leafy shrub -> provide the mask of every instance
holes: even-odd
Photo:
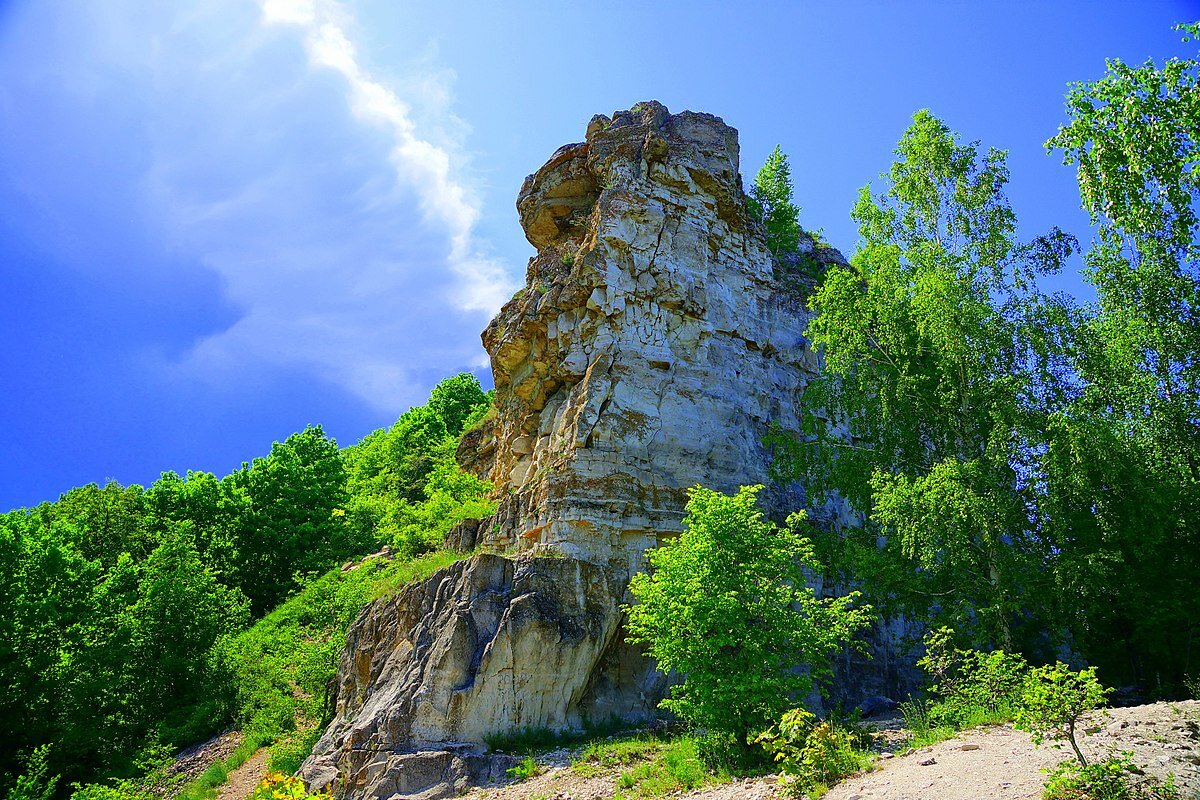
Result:
[[[734,736],[747,757],[758,752],[751,744],[754,735],[811,690],[814,679],[829,675],[829,654],[869,622],[869,609],[855,607],[857,595],[818,599],[808,583],[805,567],[819,569],[810,540],[802,535],[802,517],[794,517],[784,529],[767,520],[756,506],[757,487],[742,487],[734,497],[697,486],[690,490],[682,534],[646,554],[653,572],[634,575],[629,590],[639,603],[622,607],[628,615],[628,640],[643,645],[665,673],[677,669],[685,678],[660,705],[700,730]],[[796,671],[797,663],[809,669]]]
[[[7,800],[51,800],[60,776],[49,774],[48,762],[50,745],[42,745],[31,752],[25,764],[25,771],[17,777],[15,784],[8,792]]]
[[[1097,680],[1095,667],[1075,672],[1060,662],[1031,670],[1024,685],[1021,704],[1016,717],[1017,728],[1032,731],[1034,744],[1039,744],[1046,738],[1065,739],[1069,742],[1081,765],[1087,767],[1087,762],[1075,739],[1076,725],[1083,714],[1104,704],[1108,690]]]
[[[523,760],[516,765],[506,770],[508,776],[516,781],[523,781],[536,776],[542,772],[542,767],[532,755],[526,755]]]
[[[819,786],[830,786],[842,778],[866,768],[872,762],[872,756],[856,748],[858,736],[854,730],[832,720],[820,720],[804,709],[792,709],[784,714],[777,725],[758,737],[758,741],[772,754],[785,776],[785,783],[797,792],[807,792]]]
[[[1001,650],[985,651],[953,647],[954,630],[943,627],[928,634],[925,639],[926,653],[917,663],[931,678],[930,692],[938,699],[926,708],[928,728],[946,727],[960,729],[977,725],[1012,720],[1021,702],[1028,666],[1020,655]]]
[[[1200,700],[1200,676],[1184,675],[1184,685],[1193,700]]]
[[[1172,781],[1161,782],[1151,776],[1138,776],[1139,771],[1132,761],[1130,753],[1124,753],[1090,765],[1084,765],[1068,760],[1051,772],[1043,796],[1044,800],[1178,800],[1179,794]]]

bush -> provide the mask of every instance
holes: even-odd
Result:
[[[697,486],[690,490],[682,534],[646,554],[653,572],[635,575],[629,587],[638,604],[622,607],[628,615],[628,640],[645,646],[663,672],[678,671],[684,679],[660,705],[700,730],[733,736],[748,756],[755,752],[752,736],[809,693],[815,678],[829,675],[829,654],[869,622],[868,610],[854,607],[858,595],[820,600],[808,585],[806,569],[819,569],[810,541],[800,533],[801,517],[796,516],[782,529],[765,518],[754,502],[759,487],[743,487],[734,497]]]
[[[42,745],[32,751],[26,763],[24,773],[18,776],[13,787],[9,791],[7,800],[51,800],[60,777],[49,775],[48,761],[50,745]]]
[[[931,678],[930,692],[938,699],[924,710],[928,727],[933,729],[945,727],[960,729],[983,724],[1013,720],[1021,701],[1029,664],[1019,655],[1001,650],[985,651],[960,649],[953,646],[954,630],[943,627],[928,634],[925,639],[926,653],[917,663]]]
[[[830,720],[819,721],[814,715],[802,709],[793,709],[784,714],[777,725],[758,737],[759,741],[779,765],[785,776],[785,783],[796,792],[807,792],[819,786],[831,786],[842,778],[867,768],[874,758],[869,754],[856,748],[858,735],[846,725]]]
[[[1034,744],[1040,744],[1046,737],[1068,740],[1082,767],[1087,767],[1087,762],[1075,739],[1076,725],[1083,714],[1104,704],[1108,690],[1102,686],[1096,677],[1096,667],[1074,672],[1060,662],[1031,670],[1024,684],[1021,704],[1016,717],[1017,728],[1032,732]]]
[[[1051,772],[1043,796],[1044,800],[1178,800],[1179,794],[1172,781],[1161,782],[1150,776],[1138,776],[1139,771],[1132,761],[1130,752],[1122,754],[1090,765],[1083,765],[1067,760]]]
[[[1193,700],[1200,700],[1200,676],[1185,675],[1184,680],[1184,685]]]

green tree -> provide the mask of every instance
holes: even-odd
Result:
[[[806,333],[825,358],[824,376],[806,389],[808,439],[802,443],[777,438],[779,463],[787,476],[803,475],[818,501],[836,491],[867,517],[865,528],[829,545],[842,565],[864,581],[874,601],[925,615],[935,608],[944,621],[1008,649],[1012,646],[1011,620],[1036,579],[1043,554],[1030,513],[1029,487],[1023,482],[1039,423],[1044,383],[1056,370],[1069,310],[1036,292],[1036,277],[1059,268],[1074,242],[1058,230],[1027,245],[1016,240],[1016,218],[1003,192],[1008,179],[1005,153],[962,143],[941,120],[921,110],[901,139],[883,191],[875,196],[864,186],[852,215],[859,225],[861,242],[849,266],[829,268],[810,303],[816,314]],[[880,551],[875,541],[882,532],[887,545]]]
[[[249,506],[236,537],[237,563],[237,584],[250,599],[255,617],[274,607],[296,587],[297,579],[325,570],[339,560],[364,549],[344,519],[347,499],[347,475],[336,442],[326,437],[320,426],[313,426],[274,444],[268,457],[258,459],[223,480],[230,496],[242,495]]]
[[[243,497],[222,490],[222,482],[211,473],[190,471],[182,478],[174,472],[165,472],[144,494],[149,526],[159,540],[183,523],[191,524],[193,541],[207,569],[211,570],[228,585],[233,585],[236,558],[236,533],[248,509]],[[231,483],[225,486],[226,491],[232,487]]]
[[[757,173],[747,201],[751,211],[766,227],[768,248],[777,256],[798,251],[801,229],[798,221],[799,210],[793,202],[793,188],[788,157],[777,145]]]
[[[448,435],[457,437],[461,434],[466,420],[473,415],[480,406],[485,406],[490,403],[490,397],[482,389],[477,378],[469,373],[461,373],[439,382],[432,390],[428,406],[442,420]]]
[[[1119,680],[1159,684],[1166,691],[1179,687],[1183,674],[1195,665],[1200,629],[1200,598],[1191,586],[1200,570],[1200,531],[1194,522],[1200,515],[1200,260],[1196,237],[1200,226],[1200,61],[1194,58],[1134,66],[1110,59],[1103,79],[1073,85],[1067,97],[1068,121],[1046,145],[1061,151],[1065,163],[1076,166],[1083,204],[1099,233],[1086,257],[1086,274],[1098,298],[1079,332],[1076,369],[1084,386],[1074,404],[1052,422],[1054,435],[1043,466],[1046,476],[1045,516],[1051,524],[1065,606],[1075,602],[1073,630],[1088,654]],[[1195,37],[1200,25],[1180,26]]]
[[[635,575],[629,587],[638,603],[627,607],[629,640],[644,645],[663,672],[678,672],[684,679],[661,705],[697,727],[733,735],[743,750],[749,750],[754,736],[810,693],[814,680],[829,675],[829,654],[869,622],[869,609],[854,607],[857,595],[819,600],[808,585],[806,570],[817,569],[809,541],[800,533],[798,517],[781,529],[765,518],[754,502],[759,487],[744,487],[732,497],[698,486],[690,490],[682,534],[646,554],[652,571]]]
[[[1034,744],[1040,744],[1047,736],[1068,741],[1081,765],[1085,767],[1089,764],[1076,742],[1076,727],[1083,714],[1104,705],[1107,690],[1097,680],[1095,667],[1075,672],[1060,662],[1032,669],[1026,679],[1016,717],[1016,727],[1033,732]]]

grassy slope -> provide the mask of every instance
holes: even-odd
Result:
[[[209,800],[227,776],[261,747],[271,745],[270,769],[288,773],[295,771],[314,745],[325,715],[325,688],[333,677],[349,625],[369,601],[393,594],[409,583],[422,580],[467,555],[442,551],[407,561],[370,560],[347,573],[334,568],[245,631],[220,643],[213,654],[233,687],[234,719],[245,735],[244,741],[227,759],[214,765],[179,792],[179,800]]]

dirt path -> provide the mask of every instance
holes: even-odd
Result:
[[[218,787],[216,800],[246,800],[263,779],[267,771],[267,748],[261,748],[239,767],[230,773],[225,783]]]

